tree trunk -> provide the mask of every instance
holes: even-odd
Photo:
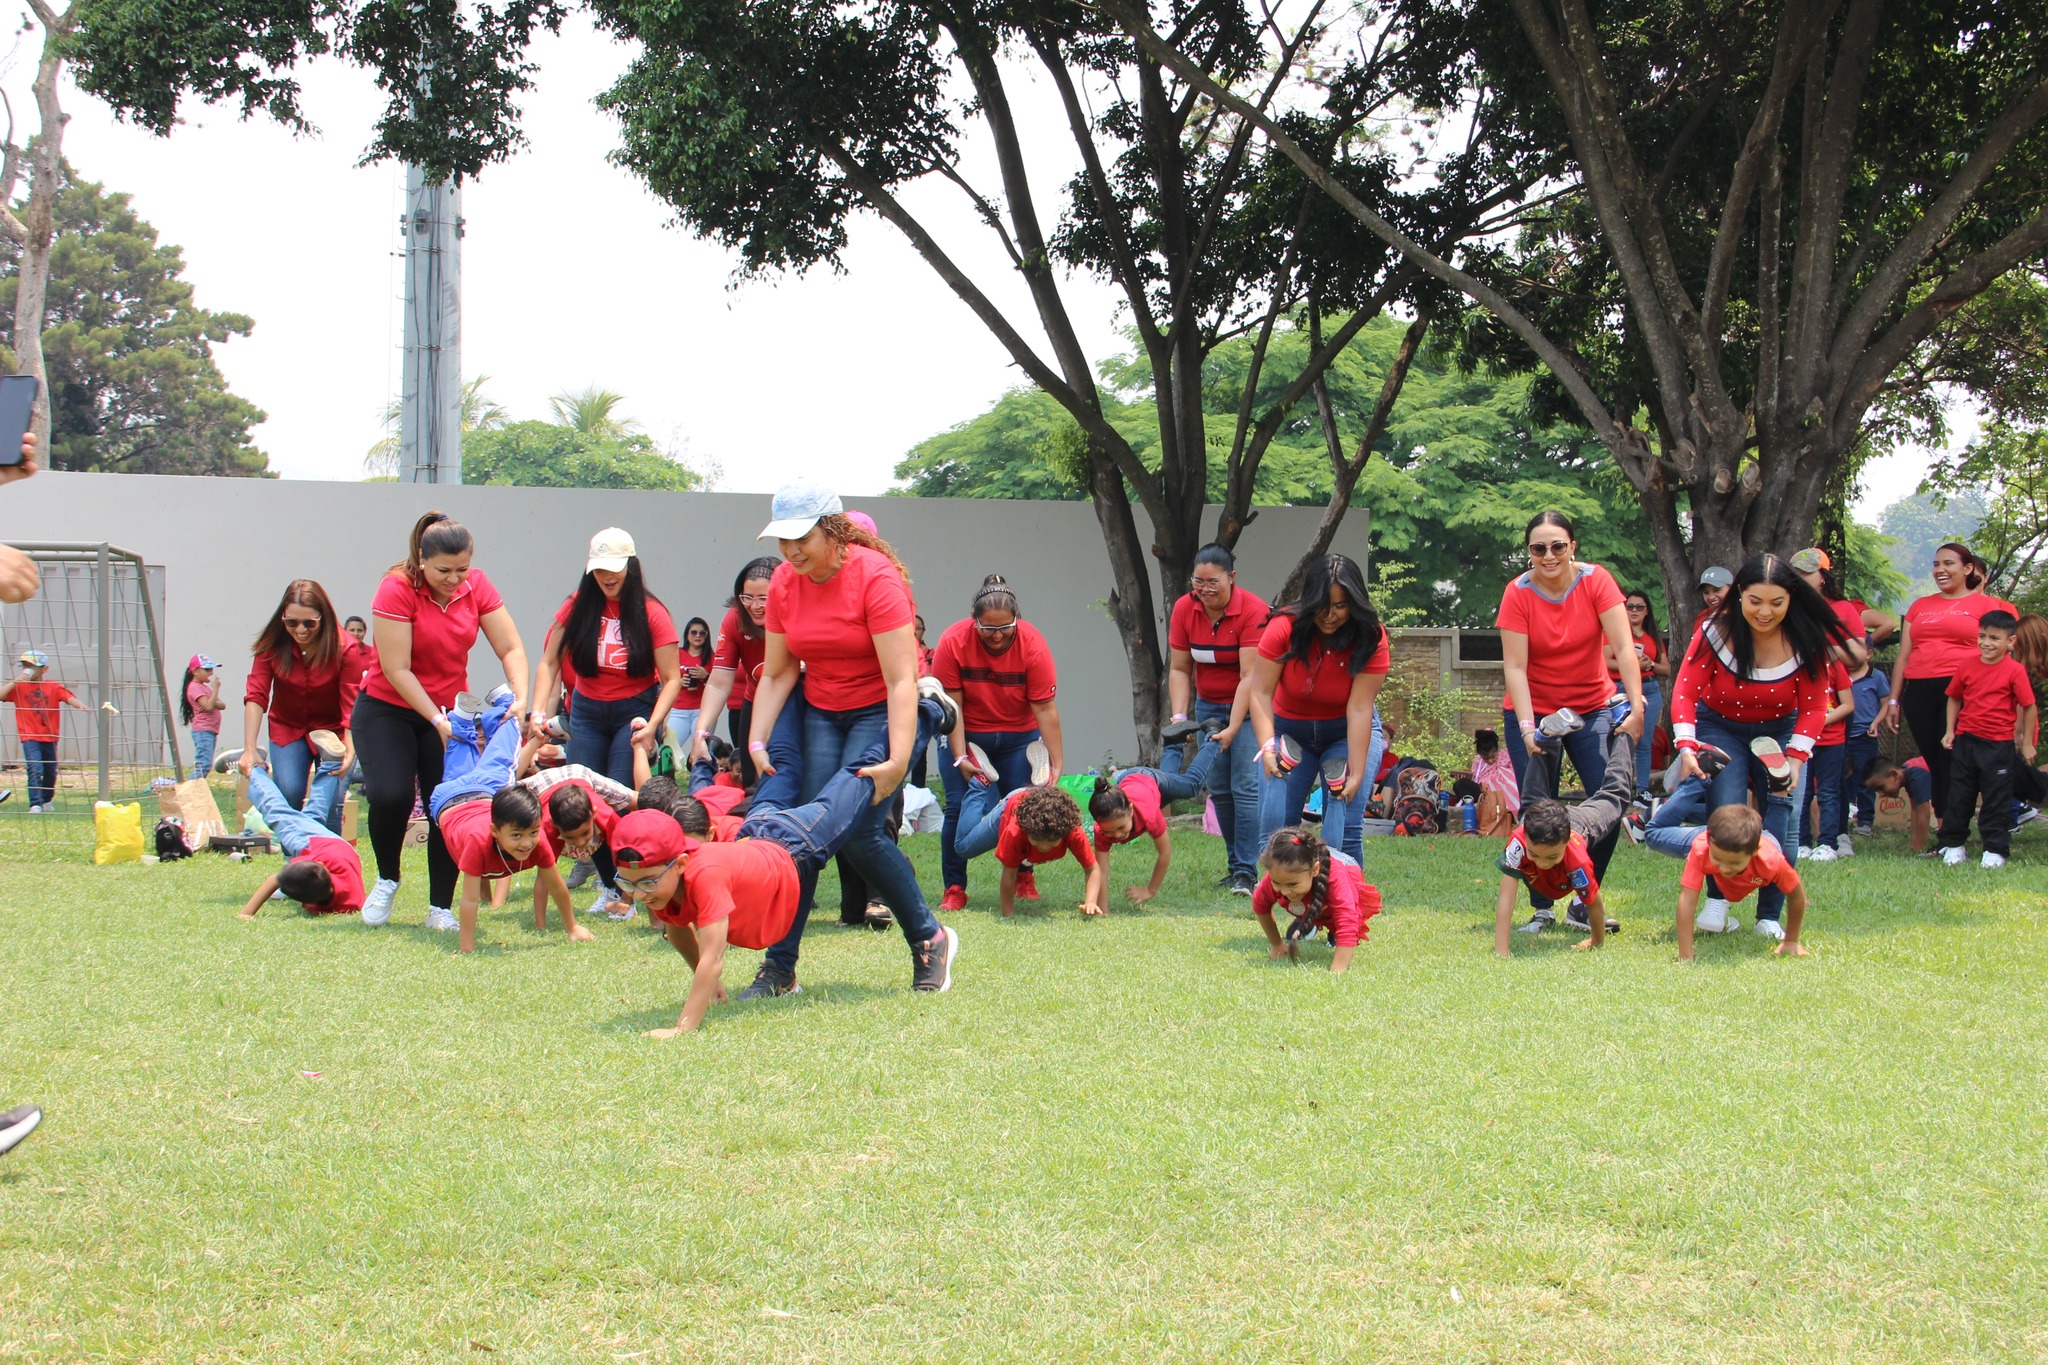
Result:
[[[63,61],[61,44],[72,28],[69,12],[59,17],[37,6],[46,31],[33,90],[41,119],[38,134],[27,149],[29,191],[25,207],[19,218],[0,201],[0,226],[21,248],[13,338],[18,373],[34,375],[41,390],[33,420],[40,459],[46,467],[50,461],[51,404],[41,340],[55,231],[55,209],[64,125],[68,121],[58,102],[58,79]],[[0,200],[12,198],[13,180],[10,175]],[[18,167],[19,158],[9,156],[9,162]]]
[[[1138,740],[1140,765],[1156,766],[1160,755],[1159,733],[1164,669],[1157,612],[1147,559],[1122,477],[1113,459],[1090,443],[1091,502],[1102,530],[1114,586],[1105,602],[1124,645],[1132,687],[1132,713]],[[1069,756],[1070,767],[1084,767]]]

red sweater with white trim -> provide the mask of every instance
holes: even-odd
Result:
[[[1737,674],[1733,652],[1721,637],[1717,622],[1708,622],[1695,637],[1674,682],[1672,701],[1672,733],[1679,749],[1698,748],[1695,725],[1697,708],[1703,703],[1724,720],[1753,724],[1796,716],[1793,736],[1786,749],[1809,756],[1823,729],[1830,698],[1825,670],[1818,676],[1808,673],[1797,658],[1773,667],[1753,669],[1748,675]]]

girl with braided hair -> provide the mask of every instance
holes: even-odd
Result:
[[[1299,825],[1278,829],[1267,843],[1261,862],[1266,871],[1253,892],[1253,908],[1269,943],[1271,959],[1297,959],[1299,944],[1320,928],[1333,946],[1331,971],[1339,975],[1347,970],[1356,946],[1367,940],[1367,922],[1383,908],[1378,890],[1365,880],[1357,862],[1327,847],[1317,834]],[[1274,906],[1286,907],[1293,919],[1284,935],[1275,921]]]

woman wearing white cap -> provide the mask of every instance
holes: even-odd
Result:
[[[849,521],[836,494],[816,484],[798,483],[781,488],[773,500],[772,519],[759,538],[775,538],[785,561],[772,575],[765,612],[765,653],[762,675],[754,693],[748,745],[765,772],[769,739],[801,678],[804,698],[801,799],[809,802],[852,757],[886,739],[887,759],[860,771],[875,782],[876,802],[850,833],[841,852],[893,913],[913,952],[913,989],[937,991],[948,983],[958,935],[937,923],[919,888],[913,868],[884,829],[889,800],[908,771],[918,731],[920,683],[908,573],[887,543]],[[805,917],[800,910],[790,932],[771,949],[746,997],[778,996],[796,989],[795,968]]]

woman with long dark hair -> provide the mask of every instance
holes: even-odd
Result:
[[[232,757],[245,778],[259,765],[260,741],[267,715],[268,769],[284,800],[334,831],[339,829],[343,777],[353,765],[355,745],[350,721],[367,663],[362,649],[343,631],[325,588],[312,579],[289,582],[274,612],[254,641],[251,669],[245,686],[243,748],[220,756],[219,767]]]
[[[529,675],[525,650],[508,608],[485,574],[471,566],[475,543],[469,530],[440,511],[429,511],[412,527],[406,558],[387,572],[373,599],[374,639],[380,667],[367,676],[353,711],[353,731],[370,808],[368,826],[379,878],[362,907],[365,925],[386,924],[401,878],[401,850],[417,792],[430,795],[443,778],[445,748],[453,733],[445,713],[468,688],[467,658],[479,634],[488,640],[503,667],[512,715],[525,715]],[[459,872],[436,823],[430,821],[427,842],[429,878],[428,928],[450,932],[459,928],[452,906]]]
[[[933,655],[932,675],[959,704],[963,720],[953,733],[944,737],[945,752],[940,774],[946,798],[941,846],[944,889],[941,911],[960,910],[968,905],[968,860],[955,851],[954,842],[972,773],[969,745],[978,745],[996,771],[978,776],[995,781],[1001,794],[1056,780],[1063,766],[1063,741],[1056,698],[1057,678],[1053,655],[1039,630],[1021,617],[1019,599],[1002,574],[989,574],[975,594],[969,616],[946,628]],[[1028,863],[1017,875],[1016,894],[1027,901],[1038,898],[1034,879]],[[1034,777],[1034,767],[1042,764],[1044,776]]]
[[[1958,669],[1978,656],[1977,635],[1982,615],[1996,609],[2020,615],[2012,603],[1983,593],[1986,575],[1982,562],[1967,546],[1951,541],[1936,549],[1931,572],[1936,592],[1916,599],[1907,609],[1898,653],[1892,672],[1892,687],[1877,724],[1896,735],[1902,716],[1934,780],[1933,813],[1937,823],[1945,812],[1951,779],[1951,753],[1941,742],[1947,727],[1947,686]]]
[[[722,712],[727,715],[731,739],[740,756],[742,784],[752,789],[758,776],[752,754],[747,748],[753,698],[765,655],[765,621],[768,590],[779,561],[763,556],[746,563],[737,574],[725,614],[713,642],[709,679],[704,688],[690,754],[691,763],[710,755],[704,741],[711,735]]]
[[[1173,606],[1169,619],[1169,736],[1186,723],[1218,722],[1217,742],[1224,746],[1224,756],[1210,772],[1210,790],[1217,820],[1225,842],[1227,865],[1220,887],[1248,897],[1257,884],[1261,839],[1260,767],[1255,744],[1238,741],[1249,713],[1249,699],[1260,636],[1272,612],[1264,600],[1238,584],[1234,558],[1229,548],[1213,543],[1197,551],[1188,590]]]
[[[1824,728],[1830,704],[1830,651],[1847,643],[1846,628],[1825,600],[1779,555],[1757,555],[1743,563],[1726,598],[1690,643],[1673,685],[1672,724],[1683,782],[1650,823],[1649,841],[1661,850],[1683,856],[1696,829],[1718,807],[1745,803],[1753,789],[1762,797],[1764,825],[1791,865],[1798,861],[1794,812],[1805,793],[1805,767]],[[1784,937],[1779,921],[1785,894],[1773,886],[1759,890],[1756,932],[1775,940]],[[1728,900],[1711,887],[1694,926],[1698,932],[1725,932],[1737,926],[1728,918]],[[1709,772],[1700,765],[1703,752],[1710,757]]]
[[[1671,668],[1650,596],[1641,590],[1631,590],[1624,594],[1624,604],[1637,658],[1645,710],[1644,734],[1636,745],[1637,767],[1636,789],[1638,803],[1646,802],[1649,790],[1655,729],[1662,717],[1664,698],[1662,681],[1670,676]],[[1603,654],[1611,683],[1618,690],[1623,678],[1614,645],[1603,641]]]
[[[1642,742],[1648,721],[1635,638],[1621,590],[1605,567],[1577,560],[1576,528],[1564,513],[1548,508],[1527,521],[1524,537],[1530,568],[1507,584],[1496,618],[1502,644],[1505,683],[1502,736],[1520,787],[1525,786],[1531,747],[1562,747],[1589,792],[1599,790],[1605,778],[1612,729],[1626,725],[1644,752],[1651,746]],[[1590,846],[1597,881],[1605,879],[1619,833],[1612,829]],[[1551,901],[1531,890],[1532,915],[1522,931],[1538,932],[1555,922]],[[1560,764],[1548,763],[1544,770],[1547,797],[1557,799]],[[1567,920],[1588,928],[1584,903],[1576,899],[1567,909]]]
[[[1385,743],[1375,701],[1390,668],[1390,643],[1369,598],[1360,567],[1346,555],[1327,554],[1308,567],[1300,600],[1276,611],[1262,633],[1247,702],[1264,772],[1261,796],[1261,837],[1269,842],[1275,830],[1296,825],[1317,781],[1324,782],[1323,840],[1355,860],[1360,858],[1363,812]]]

